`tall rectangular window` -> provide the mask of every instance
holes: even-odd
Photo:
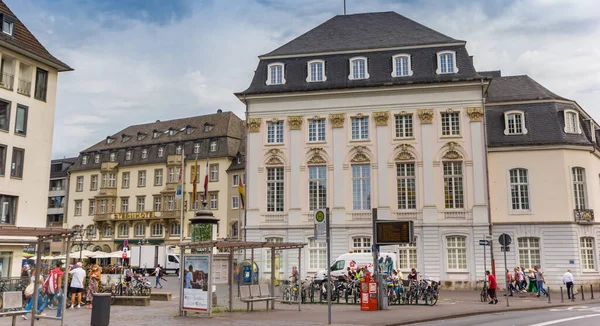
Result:
[[[266,262],[265,271],[271,271],[271,250],[266,248],[265,253]],[[271,243],[281,243],[283,242],[283,238],[279,237],[268,237],[270,238],[265,238],[265,241]],[[280,258],[280,251],[275,251],[275,255],[276,261]]]
[[[15,224],[16,218],[18,199],[19,197],[15,196],[1,195],[0,193],[0,224]]]
[[[441,114],[441,118],[442,136],[460,136],[460,116],[459,112],[445,112]]]
[[[399,264],[398,268],[404,270],[409,270],[413,268],[417,269],[417,249],[416,244],[405,244],[403,245],[399,245],[399,251],[398,249],[399,259]]]
[[[232,207],[230,208],[235,209],[239,209],[239,199],[241,199],[237,196],[233,196],[232,199]]]
[[[574,206],[576,210],[581,210],[586,209],[586,191],[585,168],[576,167],[572,169],[573,181],[573,186]]]
[[[76,180],[77,184],[76,185],[76,191],[79,192],[83,191],[83,187],[84,177],[82,176],[78,176]]]
[[[105,199],[101,200],[100,201],[100,213],[102,214],[106,213],[107,209],[107,200]]]
[[[511,113],[507,114],[506,119],[507,124],[508,134],[522,134],[523,132],[523,113],[517,112],[513,113]]]
[[[513,210],[530,210],[529,198],[528,175],[528,171],[525,169],[519,168],[517,169],[512,169],[509,171],[510,177],[510,181],[511,201]]]
[[[369,117],[351,117],[351,138],[354,140],[369,140]]]
[[[590,271],[595,270],[595,261],[594,238],[590,237],[581,237],[580,240],[582,268],[584,270]]]
[[[413,123],[412,114],[407,114],[405,115],[395,115],[395,134],[396,138],[413,138]]]
[[[351,64],[352,70],[352,78],[350,79],[363,79],[367,78],[366,61],[365,59],[354,59],[356,60],[352,60]]]
[[[310,63],[309,64],[309,70],[310,72],[309,77],[309,81],[313,82],[317,82],[324,81],[324,70],[323,72],[324,63],[322,62],[312,62]]]
[[[439,55],[440,59],[440,69],[441,73],[453,73],[454,71],[454,55],[450,53],[445,53],[447,54],[443,54]]]
[[[98,175],[92,175],[91,177],[90,190],[94,191],[98,189]]]
[[[352,249],[353,253],[367,253],[371,252],[371,238],[369,237],[356,237],[352,238]]]
[[[219,168],[218,164],[211,164],[210,167],[210,181],[218,181],[219,177]]]
[[[237,174],[232,176],[232,185],[233,187],[237,187],[239,184],[239,175]]]
[[[154,196],[154,211],[156,212],[160,212],[162,208],[162,200],[160,196],[156,196],[155,198]]]
[[[518,238],[518,243],[519,251],[518,249],[519,257],[519,265],[528,268],[532,268],[541,265],[540,260],[540,247],[539,238],[527,237]]]
[[[10,102],[0,101],[0,130],[9,131],[10,119]]]
[[[139,171],[138,174],[138,186],[141,187],[145,187],[146,185],[146,171]]]
[[[137,211],[140,212],[144,212],[145,210],[145,197],[138,197],[137,200]]]
[[[89,200],[89,210],[88,215],[92,216],[93,215],[96,213],[96,201],[94,200]]]
[[[467,270],[467,254],[466,237],[462,236],[448,236],[447,239],[447,265],[449,270]]]
[[[47,88],[48,76],[48,72],[39,68],[37,68],[36,74],[35,91],[34,98],[40,100],[45,101],[46,99]]]
[[[396,165],[397,169],[397,174],[398,208],[400,210],[416,209],[416,186],[415,163],[400,163]]]
[[[23,178],[24,160],[25,151],[24,149],[16,148],[14,146],[12,155],[11,172],[11,177],[19,178]]]
[[[464,208],[463,178],[462,167],[462,162],[454,161],[456,162],[443,162],[444,184],[444,188],[445,208],[450,209],[455,209]]]
[[[209,199],[210,197],[210,209],[214,209],[212,210],[218,209],[218,194],[210,194]]]
[[[172,195],[166,197],[167,210],[171,211],[175,209],[175,197]]]
[[[155,172],[155,178],[154,176],[155,181],[154,185],[157,186],[161,186],[163,182],[163,170],[161,169],[156,169]]]
[[[284,125],[283,121],[270,121],[272,122],[267,122],[267,143],[271,144],[278,143],[283,143],[283,135]]]
[[[26,135],[27,131],[28,112],[28,108],[24,106],[18,104],[17,108],[16,113],[15,134],[22,135]]]
[[[395,62],[395,76],[397,77],[408,76],[409,74],[409,60],[408,56],[399,56],[394,58]]]
[[[308,270],[320,270],[326,267],[327,262],[326,259],[326,244],[323,242],[315,242],[314,238],[310,238],[308,247],[309,257],[309,263]]]
[[[0,144],[0,176],[5,176],[6,157],[7,150],[7,146],[5,145]]]
[[[565,132],[570,133],[579,133],[579,131],[578,114],[574,111],[566,111],[564,112],[565,116]]]
[[[175,169],[174,167],[170,167],[168,170],[169,174],[168,177],[169,183],[173,183],[176,182],[175,175]]]
[[[129,188],[130,182],[130,172],[123,172],[122,177],[122,188]]]
[[[353,203],[353,210],[367,210],[371,209],[370,174],[370,165],[352,165],[352,181]]]
[[[116,186],[116,173],[110,173],[109,176],[109,182],[108,187],[113,188],[117,187]]]
[[[121,198],[121,212],[123,213],[127,213],[129,208],[129,205],[128,198]]]
[[[81,216],[82,214],[82,200],[76,200],[75,203],[75,209],[74,216]]]
[[[267,211],[272,212],[282,212],[284,209],[284,167],[278,167],[276,168],[267,168]]]
[[[326,174],[327,170],[326,166],[309,166],[309,210],[313,211],[327,207],[327,193]]]
[[[270,67],[270,84],[283,84],[283,65],[274,65]]]
[[[325,131],[326,133],[325,124],[325,119],[310,119],[309,122],[309,142],[324,142],[326,138],[325,137]]]

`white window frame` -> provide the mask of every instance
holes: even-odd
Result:
[[[109,158],[110,162],[115,162],[116,160],[116,153],[112,152],[111,154],[110,152]]]
[[[285,74],[285,64],[280,62],[276,62],[267,65],[267,76],[266,85],[282,85],[286,83]],[[276,82],[272,80],[272,71],[271,73],[272,68],[276,68],[274,67],[281,67],[281,82],[277,83]]]
[[[445,237],[446,247],[446,256],[447,264],[448,271],[455,272],[468,272],[468,241],[467,236],[463,235],[448,235]],[[451,261],[449,257],[454,256],[453,266],[451,265]],[[464,265],[461,264],[462,256],[464,252]],[[464,247],[458,242],[463,242],[464,239]],[[453,241],[449,241],[452,239]]]
[[[171,223],[169,229],[170,235],[173,236],[179,236],[181,233],[181,228],[179,223]]]
[[[121,223],[118,227],[118,237],[121,238],[125,238],[129,237],[129,227],[127,223]],[[122,231],[126,231],[127,232],[122,232]]]
[[[327,165],[313,165],[308,167],[308,190],[309,210],[314,211],[326,208],[328,200],[327,199]],[[321,184],[324,187],[320,187]],[[324,202],[320,201],[324,200]]]
[[[415,162],[403,162],[396,164],[396,179],[397,200],[398,210],[417,210],[417,189],[416,166]],[[410,194],[411,186],[413,189],[413,193],[411,197]],[[404,206],[400,205],[403,200],[404,202]],[[410,171],[409,167],[413,169]],[[400,193],[404,191],[404,194]],[[412,172],[412,175],[409,173]]]
[[[122,177],[122,188],[129,188],[130,186],[130,172],[123,172]]]
[[[82,155],[82,165],[87,165],[88,161],[88,157],[84,155],[83,157]]]
[[[437,68],[436,72],[438,75],[441,74],[454,74],[459,72],[459,70],[457,66],[457,60],[456,53],[455,51],[445,50],[446,51],[441,51],[437,53]],[[452,55],[453,60],[452,61],[452,67],[453,71],[450,71],[442,72],[442,59],[440,58],[445,55]]]
[[[267,131],[266,135],[267,139],[267,144],[283,144],[284,142],[285,126],[283,121],[282,120],[279,120],[275,121],[268,121],[267,124]],[[270,136],[271,132],[272,134],[272,139]]]
[[[232,175],[232,187],[238,187],[239,185],[239,176],[240,178],[239,174],[236,174]]]
[[[136,223],[134,227],[134,237],[144,237],[145,235],[146,227],[144,223]]]
[[[368,141],[370,138],[370,123],[369,116],[363,115],[351,117],[350,130],[350,139],[353,141]],[[355,121],[359,124],[357,130],[358,134],[356,139],[353,131]],[[363,121],[366,121],[366,127],[363,126]]]
[[[266,204],[268,212],[283,212],[285,209],[285,171],[284,167],[271,167],[266,169],[266,184],[267,188],[266,195]],[[270,196],[272,199],[272,209],[269,209]],[[278,192],[278,187],[281,187],[281,193]],[[281,178],[278,178],[278,172],[282,172],[280,174]],[[270,171],[272,173],[270,176]],[[281,207],[278,206],[281,204]]]
[[[271,253],[270,249],[265,249],[265,272],[270,273],[271,273]],[[284,240],[284,238],[280,236],[270,236],[265,238],[265,242],[276,243],[282,243]],[[275,251],[275,256],[277,261],[277,257],[281,258],[281,251]],[[282,265],[280,260],[280,271],[278,272],[281,272],[281,267]]]
[[[77,183],[76,190],[77,192],[81,192],[83,191],[84,181],[84,177],[82,176],[78,176],[77,179]]]
[[[372,188],[371,183],[372,175],[371,164],[355,164],[351,165],[352,197],[352,209],[355,211],[366,211],[371,210],[373,204],[372,197]],[[359,167],[358,168],[359,173],[355,175],[355,167]],[[357,181],[359,188],[356,188],[355,181]],[[365,176],[365,171],[368,171],[368,176]],[[364,195],[367,195],[367,198],[364,198]],[[366,166],[366,170],[362,169]]]
[[[326,243],[322,242],[316,242],[314,238],[308,238],[308,262],[307,267],[308,265],[307,271],[313,272],[321,270],[326,268],[327,264]]]
[[[584,210],[589,206],[587,197],[587,190],[586,169],[582,167],[577,166],[571,168],[572,183],[573,195],[573,205],[574,209],[579,210]],[[578,176],[577,171],[581,171],[581,176]]]
[[[129,203],[128,198],[121,198],[121,213],[127,213],[129,208]]]
[[[103,236],[106,237],[112,237],[113,235],[113,231],[112,227],[108,226],[104,228]]]
[[[142,159],[147,159],[148,155],[148,149],[142,149],[141,156]]]
[[[210,146],[210,152],[216,152],[217,150],[217,141],[211,141]]]
[[[309,82],[323,82],[327,80],[326,74],[325,71],[325,61],[321,59],[315,59],[307,62],[307,76],[306,81]],[[318,79],[318,74],[313,75],[312,70],[312,66],[315,65],[321,65],[322,72],[321,79]]]
[[[409,244],[404,244],[398,245],[398,269],[405,271],[409,271],[413,268],[418,269],[418,249],[416,243]]]
[[[155,198],[154,196],[154,205],[153,207],[155,212],[159,212],[162,211],[162,198],[160,196],[156,196]]]
[[[350,239],[350,243],[351,249],[353,253],[370,253],[371,251],[372,240],[370,236],[365,236],[361,235],[359,236],[354,236]]]
[[[326,123],[326,119],[322,118],[317,119],[308,119],[308,142],[315,143],[326,142],[326,132],[327,128]]]
[[[518,237],[517,240],[518,252],[518,256],[519,266],[522,266],[526,268],[534,268],[534,266],[541,265],[541,250],[542,246],[540,237],[530,236],[532,237]],[[527,261],[533,266],[528,266],[521,260],[522,256],[526,256]],[[537,251],[537,261],[535,261],[534,255]],[[537,246],[531,246],[537,242]]]
[[[132,158],[132,151],[127,151],[126,154],[126,161],[130,161]]]
[[[513,110],[512,111],[508,111],[504,112],[505,125],[504,134],[507,135],[523,135],[528,133],[528,130],[526,128],[525,119],[525,115],[523,111]],[[520,126],[516,126],[516,120],[511,131],[510,122],[510,117],[511,115],[518,116],[520,116]],[[521,131],[517,133],[517,131],[520,127]]]
[[[516,167],[518,168],[513,168],[508,171],[508,181],[509,205],[509,209],[511,213],[516,213],[531,212],[531,202],[530,183],[529,170],[525,168]],[[513,187],[518,188],[517,198],[514,198]],[[517,173],[517,180],[514,182],[512,174],[513,172]],[[514,200],[516,199],[518,204],[518,208],[514,208]],[[523,176],[521,171],[525,171],[525,181],[523,180]],[[523,197],[523,192],[525,192],[526,198]]]
[[[181,145],[177,145],[176,148],[176,155],[181,155],[182,151],[182,147]]]
[[[98,189],[98,175],[92,175],[91,178],[90,190],[94,191]]]
[[[239,209],[239,205],[240,203],[239,198],[240,200],[239,196],[233,196],[232,199],[232,204],[231,208],[234,209]]]
[[[216,164],[212,165],[211,163],[210,168],[210,181],[218,181],[219,177],[219,166]]]
[[[445,138],[454,137],[461,137],[462,125],[462,121],[461,112],[452,110],[452,111],[451,110],[440,112],[440,125],[439,123],[440,133],[441,137]],[[448,134],[444,134],[444,121],[446,118],[448,125]],[[454,115],[458,117],[458,120],[453,120]],[[453,122],[457,122],[457,125],[454,125]]]
[[[160,223],[153,223],[151,227],[151,236],[155,237],[159,237],[163,235],[164,228],[162,224]]]
[[[75,209],[74,216],[81,216],[82,214],[82,200],[78,200],[76,201],[75,202]]]
[[[162,168],[160,169],[155,169],[155,173],[154,177],[155,181],[154,179],[155,186],[162,186],[163,182],[163,170]]]
[[[349,72],[348,79],[351,80],[361,80],[368,79],[370,76],[368,70],[368,61],[367,57],[361,56],[357,56],[359,57],[353,57],[349,59]],[[364,61],[364,68],[365,72],[364,77],[357,76],[359,77],[355,78],[354,76],[354,72],[353,65],[355,61],[359,61],[360,60]]]
[[[411,56],[410,54],[402,53],[404,54],[399,54],[392,56],[392,69],[391,76],[394,77],[408,77],[413,75],[411,60]],[[398,74],[398,70],[397,59],[399,58],[407,58],[407,73],[406,75],[402,74]]]
[[[394,117],[394,139],[414,139],[414,123],[413,114],[395,114]],[[410,118],[410,121],[406,120]],[[403,134],[400,137],[399,134]]]
[[[444,205],[445,209],[455,210],[463,210],[465,207],[465,197],[466,199],[465,190],[465,170],[462,161],[443,161],[442,166],[444,189]],[[446,200],[446,193],[451,191],[452,197],[452,202],[449,208]],[[445,164],[448,164],[451,168],[450,174],[446,174]],[[460,167],[460,174],[457,174],[457,166]],[[452,181],[452,185],[449,185],[449,181]],[[458,194],[458,190],[460,190],[460,195]]]
[[[218,208],[218,194],[216,193],[209,193],[209,205],[210,209],[215,210],[219,209]]]
[[[168,170],[168,183],[171,183],[176,182],[175,177],[176,172],[175,171],[175,167],[169,167]]]
[[[94,163],[96,164],[100,163],[100,155],[98,154],[97,153],[94,157]]]
[[[172,211],[175,210],[176,205],[175,204],[175,196],[171,195],[170,195],[166,197],[167,205],[167,209],[168,211]]]
[[[108,187],[111,188],[116,188],[116,173],[110,173],[109,176]]]
[[[138,187],[145,187],[146,185],[146,172],[145,170],[143,171],[138,171]]]
[[[138,197],[137,200],[137,212],[144,212],[145,210],[145,197]]]
[[[580,244],[581,266],[583,271],[588,272],[597,271],[596,264],[595,251],[596,253],[595,246],[595,241],[594,237],[580,237]]]
[[[164,156],[164,147],[159,147],[157,153],[157,155],[159,158]]]
[[[576,110],[571,109],[567,109],[565,110],[564,111],[564,125],[565,123],[564,131],[565,133],[576,134],[581,134],[582,130],[579,121],[579,112]],[[572,122],[575,124],[571,127],[575,129],[573,130],[569,127],[570,123],[568,118],[569,114],[574,114],[576,120]]]
[[[201,147],[200,143],[195,143],[194,146],[194,151],[193,149],[194,154],[199,154],[200,152],[200,147]]]

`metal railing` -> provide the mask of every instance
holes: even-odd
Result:
[[[14,79],[14,75],[6,73],[3,73],[1,77],[0,86],[1,87],[6,89],[11,90],[13,89]]]
[[[575,222],[580,223],[591,223],[595,221],[594,217],[594,213],[593,209],[575,209],[574,212],[574,216]]]
[[[19,79],[18,82],[17,92],[21,94],[26,96],[30,96],[31,92],[31,81],[23,79]]]
[[[270,223],[287,223],[288,221],[288,214],[286,213],[267,213],[262,215],[263,218],[265,222]]]

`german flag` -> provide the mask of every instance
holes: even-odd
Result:
[[[245,206],[245,191],[242,179],[240,178],[238,185],[238,191],[240,195],[241,207],[244,208]]]

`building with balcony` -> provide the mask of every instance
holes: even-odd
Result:
[[[68,158],[52,160],[50,170],[50,180],[48,198],[48,207],[46,225],[48,227],[64,227],[65,218],[64,217],[66,211],[68,188],[68,169],[76,162],[77,158]]]
[[[52,55],[14,14],[3,1],[0,1],[0,18],[2,25],[0,35],[0,225],[33,226],[42,227],[46,226],[48,190],[45,186],[49,181],[58,73],[73,70],[69,66]],[[20,275],[23,245],[13,245],[3,244],[0,248],[0,265],[2,277]]]
[[[228,197],[231,184],[228,179],[227,170],[237,158],[245,131],[242,121],[233,113],[219,111],[215,114],[129,126],[81,152],[70,171],[67,220],[68,227],[83,225],[88,231],[88,250],[118,251],[126,238],[132,245],[145,238],[149,243],[177,244],[181,238],[188,239],[190,235],[189,220],[200,207],[203,191],[204,178],[208,168],[208,187],[207,206],[220,221],[218,231],[219,237],[226,237],[228,229]],[[196,201],[192,202],[193,184],[193,170],[196,165],[196,156],[198,169]],[[184,181],[183,201],[176,198],[176,190],[181,177]],[[183,228],[180,222],[182,204],[184,213]],[[183,165],[184,174],[180,173]]]
[[[303,255],[303,272],[310,273],[326,267],[324,244],[315,242],[313,236],[313,212],[327,207],[331,210],[332,258],[348,252],[370,252],[372,241],[372,208],[378,208],[378,218],[385,220],[413,220],[415,225],[415,243],[380,249],[396,251],[401,269],[417,268],[426,277],[467,285],[484,276],[483,249],[477,242],[489,233],[483,117],[484,92],[489,80],[476,72],[464,41],[456,40],[393,12],[336,16],[275,50],[262,56],[249,88],[235,95],[248,107],[247,178],[247,241],[303,242],[308,244]],[[282,253],[274,272],[282,279],[287,279],[298,253]],[[254,253],[261,266],[261,277],[270,277],[272,271],[267,250]]]
[[[508,265],[530,267],[541,265],[549,285],[562,286],[561,276],[567,269],[571,269],[578,284],[591,283],[597,284],[600,279],[599,256],[600,227],[595,220],[594,212],[600,210],[600,201],[596,200],[600,195],[600,128],[597,122],[574,101],[562,97],[550,91],[527,76],[514,76],[502,77],[496,72],[487,92],[486,112],[489,160],[490,201],[494,241],[504,232],[512,236],[512,243],[507,253]],[[501,247],[497,245],[494,249],[495,257],[502,257]]]

